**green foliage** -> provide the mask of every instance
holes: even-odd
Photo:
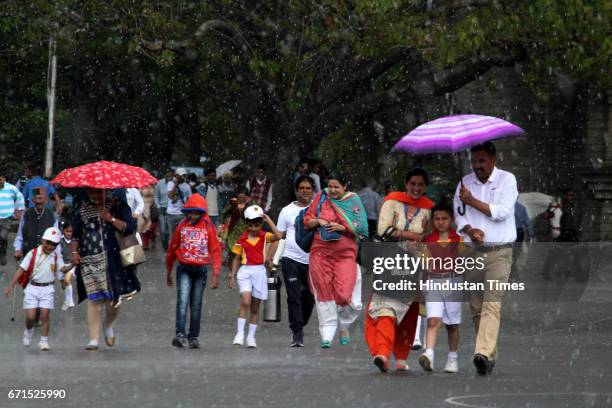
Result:
[[[324,0],[320,2],[219,0],[195,2],[180,0],[137,2],[130,0],[37,0],[26,2],[6,0],[0,12],[0,75],[7,84],[0,111],[0,132],[5,160],[19,164],[21,151],[38,158],[46,130],[46,78],[49,35],[55,36],[60,67],[58,132],[64,163],[80,162],[103,157],[165,165],[172,161],[175,145],[192,163],[201,154],[195,149],[219,149],[218,161],[239,156],[258,157],[269,138],[276,147],[286,139],[296,154],[310,154],[322,139],[321,154],[332,162],[349,166],[371,157],[355,148],[354,135],[366,135],[373,118],[393,123],[410,109],[399,91],[416,89],[419,74],[426,70],[450,68],[472,57],[493,63],[514,53],[522,59],[524,81],[545,99],[554,73],[561,73],[609,90],[609,70],[612,48],[609,32],[612,3],[607,1],[543,0],[478,1],[471,7],[462,7],[467,1],[437,0],[429,12],[426,0]],[[200,25],[208,20],[222,20],[237,30],[212,29],[197,39],[193,36]],[[399,49],[413,52],[368,77],[367,67],[375,67]],[[399,94],[393,103],[367,99],[373,94],[385,91]],[[187,39],[192,42],[184,48],[167,46]],[[166,44],[157,50],[146,45],[155,41]],[[415,91],[411,98],[431,98]],[[390,146],[381,146],[374,154],[379,154]]]

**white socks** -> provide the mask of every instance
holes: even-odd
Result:
[[[448,355],[448,359],[449,361],[452,360],[456,360],[458,357],[458,355],[456,351],[454,352],[449,351]]]
[[[432,349],[426,349],[425,353],[430,359],[433,366],[434,354],[434,350]]]
[[[244,335],[244,327],[245,329],[246,319],[244,318],[238,318],[237,321],[237,334],[241,334]]]
[[[40,342],[48,342],[48,336],[41,336],[40,338]]]
[[[112,326],[108,327],[105,327],[104,329],[104,333],[105,337],[114,337],[114,334]]]
[[[257,327],[257,325],[255,324],[249,324],[249,330],[247,338],[250,339],[255,339],[255,334]]]
[[[69,304],[72,302],[73,302],[73,289],[72,285],[70,285],[66,287],[65,292],[65,302]]]
[[[29,329],[26,328],[24,332],[24,336],[25,335],[31,338],[33,335],[33,328]]]

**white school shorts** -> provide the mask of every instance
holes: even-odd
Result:
[[[50,285],[42,287],[32,285],[28,284],[25,289],[24,292],[23,309],[34,309],[39,308],[50,309],[50,310],[54,309],[54,297],[55,289],[54,285]]]
[[[427,291],[426,295],[426,299],[435,299],[435,301],[426,301],[426,308],[427,318],[441,318],[443,323],[446,325],[458,325],[461,323],[462,309],[461,295],[456,292],[458,291]],[[435,281],[440,282],[450,281],[455,283],[464,281],[462,277],[456,277],[448,279],[435,279]]]
[[[267,273],[264,265],[242,265],[237,272],[237,281],[240,293],[246,292],[250,292],[252,297],[262,300],[267,300],[268,296]]]

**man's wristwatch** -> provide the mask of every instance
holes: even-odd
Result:
[[[112,221],[114,223],[116,220],[113,216],[111,219],[111,223]]]

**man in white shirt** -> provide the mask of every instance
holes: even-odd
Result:
[[[464,237],[465,241],[479,244],[476,256],[484,259],[484,268],[480,270],[476,268],[466,271],[466,279],[471,282],[483,282],[489,288],[488,280],[495,280],[501,283],[507,282],[510,274],[512,262],[512,244],[516,239],[514,209],[518,196],[517,183],[514,174],[496,168],[496,149],[491,141],[471,148],[471,162],[474,173],[463,177],[463,185],[458,184],[454,198],[455,216],[458,232]],[[494,368],[500,323],[502,291],[486,290],[481,293],[476,292],[470,293],[470,305],[476,330],[476,341],[474,363],[480,375],[490,374]],[[463,205],[466,211],[461,215]]]
[[[191,195],[191,187],[185,180],[187,173],[186,169],[182,168],[178,168],[175,173],[175,180],[168,182],[167,187],[168,202],[167,211],[168,234],[170,238],[173,235],[174,231],[180,222],[184,219],[184,215],[181,210],[184,208],[185,203]]]
[[[301,211],[308,207],[313,197],[314,182],[309,176],[299,176],[295,183],[295,191],[298,201],[293,202],[282,209],[279,215],[277,227],[284,236],[285,242],[284,250],[282,254],[281,265],[286,290],[289,320],[292,333],[291,347],[303,347],[303,327],[308,323],[314,304],[314,298],[309,288],[308,281],[308,274],[309,254],[304,252],[297,244],[295,238],[295,220]]]
[[[126,195],[127,203],[131,210],[133,219],[137,219],[143,215],[144,209],[144,202],[140,190],[136,188],[126,188]]]
[[[207,213],[209,217],[218,228],[219,226],[220,198],[216,178],[217,180],[216,170],[212,168],[205,171],[205,180],[197,187],[197,192],[206,199],[207,207]]]

